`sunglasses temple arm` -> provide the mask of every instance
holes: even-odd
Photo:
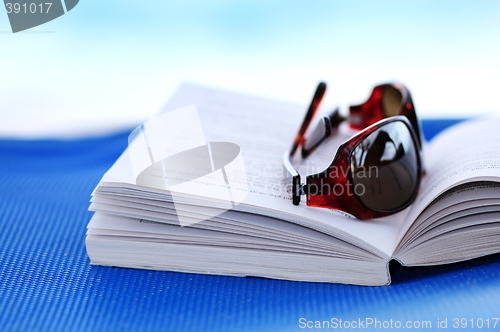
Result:
[[[317,110],[326,90],[326,83],[320,82],[317,88],[312,100],[305,117],[297,135],[290,151],[290,156],[293,156],[298,148],[304,141],[304,136],[307,129],[313,117]]]
[[[301,153],[303,158],[307,158],[319,145],[329,137],[334,135],[337,131],[339,126],[346,118],[340,115],[338,108],[327,117],[323,117],[319,122],[316,127],[303,143]]]
[[[301,154],[303,158],[307,158],[322,142],[330,136],[331,132],[331,125],[329,117],[323,117],[318,123],[316,127],[312,132],[305,140],[302,146]]]
[[[291,155],[288,151],[285,151],[283,158],[283,163],[286,169],[286,183],[292,183],[291,194],[292,201],[294,205],[299,205],[301,199],[301,195],[306,194],[304,186],[301,182],[301,178],[299,173],[297,171],[293,166],[290,159]]]
[[[300,175],[291,163],[291,158],[295,153],[299,146],[305,142],[304,136],[310,123],[316,112],[326,90],[326,83],[320,82],[316,90],[309,107],[308,110],[290,151],[286,151],[283,156],[283,162],[286,168],[287,178],[292,184],[292,200],[294,205],[299,205],[301,199],[301,195],[306,194],[306,189],[302,183]]]

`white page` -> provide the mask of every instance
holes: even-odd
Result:
[[[392,216],[375,220],[363,221],[345,216],[335,211],[326,209],[307,207],[304,201],[298,206],[294,206],[284,188],[282,157],[285,150],[289,149],[305,113],[306,107],[190,85],[183,85],[165,107],[163,111],[169,111],[192,104],[196,105],[207,142],[226,141],[238,144],[241,148],[247,174],[249,193],[238,208],[245,209],[243,205],[260,207],[262,211],[269,211],[268,215],[275,216],[288,215],[287,219],[317,230],[328,230],[345,240],[357,243],[361,241],[389,256],[393,253],[399,231],[404,221],[407,210]],[[354,134],[346,129],[346,132],[331,140],[315,152],[308,160],[307,167],[299,170],[303,176],[324,170],[332,160],[339,144]],[[134,183],[126,151],[107,174],[103,178],[102,182],[117,182]]]
[[[491,119],[473,120],[461,123],[446,130],[435,138],[431,143],[426,146],[425,157],[426,175],[423,180],[421,190],[412,206],[405,223],[398,237],[398,243],[418,216],[433,200],[446,191],[451,188],[464,183],[480,181],[491,181],[500,182],[500,129],[500,118],[491,118]]]
[[[174,238],[179,237],[192,242],[198,239],[205,239],[204,243],[200,242],[199,244],[207,244],[206,239],[215,241],[219,239],[226,241],[229,246],[239,243],[256,244],[254,245],[264,244],[272,246],[277,250],[281,247],[291,249],[309,250],[312,252],[322,253],[334,257],[356,260],[373,261],[374,257],[358,250],[354,252],[351,248],[342,247],[340,243],[330,243],[332,238],[320,233],[314,234],[309,238],[300,240],[293,236],[259,236],[250,232],[235,233],[227,229],[223,231],[212,230],[205,227],[201,228],[191,227],[189,229],[167,224],[154,222],[102,213],[95,213],[87,227],[90,230],[94,230],[92,234],[102,234],[102,230],[113,231],[124,231],[129,237],[133,237],[139,241],[143,238]],[[321,242],[315,242],[316,239]]]
[[[405,246],[410,240],[410,242],[417,238],[425,229],[426,232],[430,225],[438,219],[449,214],[459,211],[476,207],[500,204],[500,183],[486,182],[473,182],[454,187],[438,198],[432,201],[432,202],[405,233],[404,237],[398,245],[398,250]]]

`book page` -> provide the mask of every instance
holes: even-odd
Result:
[[[456,125],[440,134],[429,144],[425,146],[424,163],[426,170],[426,175],[423,180],[420,192],[411,208],[404,226],[401,231],[399,238],[401,239],[406,231],[428,205],[440,195],[449,189],[464,183],[480,181],[489,181],[500,182],[500,118],[487,119],[466,121]]]
[[[235,207],[239,210],[262,214],[291,221],[310,228],[336,236],[343,240],[364,247],[382,257],[387,258],[392,254],[396,245],[397,236],[404,221],[408,209],[390,217],[367,221],[359,220],[333,210],[308,207],[305,203],[305,195],[299,206],[294,206],[285,188],[284,175],[285,168],[282,163],[283,153],[289,149],[305,114],[306,106],[291,104],[191,85],[183,85],[163,109],[164,113],[192,104],[196,106],[206,139],[210,142],[231,142],[240,146],[246,170],[246,179],[249,191],[243,202]],[[344,127],[338,136],[331,139],[305,161],[297,161],[297,166],[305,183],[305,176],[325,169],[333,159],[339,145],[354,133]],[[134,184],[132,173],[127,165],[128,157],[126,151],[103,179],[103,183],[122,182]],[[317,113],[321,115],[331,110],[321,111]],[[313,119],[312,128],[317,123]]]

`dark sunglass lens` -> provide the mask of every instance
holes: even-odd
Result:
[[[355,193],[365,206],[371,209],[379,211],[391,211],[402,207],[409,203],[417,189],[419,176],[417,150],[411,134],[405,123],[400,121],[394,121],[380,128],[368,136],[356,147],[351,156],[352,177]]]
[[[391,86],[387,86],[384,90],[381,100],[381,104],[385,115],[387,117],[398,115],[402,100],[402,93],[397,89]]]

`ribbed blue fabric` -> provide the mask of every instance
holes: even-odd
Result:
[[[393,285],[385,287],[369,287],[202,275],[91,266],[84,245],[86,226],[92,215],[88,210],[90,194],[102,176],[126,146],[128,133],[119,133],[108,137],[68,141],[0,140],[0,330],[5,331],[286,331],[300,330],[299,319],[326,321],[334,318],[353,320],[369,318],[389,321],[430,320],[433,330],[437,329],[437,320],[448,318],[448,329],[453,326],[452,318],[484,319],[499,317],[500,291],[500,255],[495,255],[458,264],[426,268],[404,268],[392,263]],[[423,121],[426,138],[430,138],[443,128],[455,121]]]

